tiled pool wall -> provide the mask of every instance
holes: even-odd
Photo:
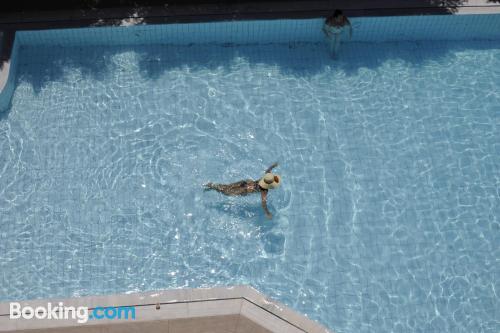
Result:
[[[200,44],[257,44],[280,43],[320,43],[325,41],[321,30],[324,18],[317,19],[240,21],[179,24],[120,26],[29,31],[17,31],[11,56],[9,76],[5,87],[0,93],[0,112],[8,109],[15,85],[17,55],[22,45],[67,46],[112,45],[171,44],[177,45]],[[351,42],[381,42],[439,40],[483,40],[500,39],[500,15],[476,14],[478,15],[414,16],[376,17],[352,18],[352,22],[354,33]]]
[[[17,69],[17,64],[18,56],[17,56],[19,49],[19,42],[16,38],[11,53],[11,57],[9,63],[9,69],[6,75],[8,75],[5,85],[0,91],[0,116],[1,118],[1,113],[10,107],[10,102],[15,89],[15,81]]]
[[[99,45],[180,44],[178,45],[213,43],[256,44],[306,42],[318,43],[324,41],[321,29],[324,19],[318,19],[242,21],[159,25],[139,25],[127,27],[103,27],[19,32],[16,37],[20,44],[72,46]],[[430,40],[495,39],[500,38],[500,15],[450,15],[448,16],[413,16],[352,18],[352,23],[354,30],[352,42],[380,42]]]

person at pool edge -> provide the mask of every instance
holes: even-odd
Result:
[[[248,195],[248,194],[260,192],[261,196],[262,207],[265,213],[267,218],[271,219],[272,215],[267,206],[267,195],[269,190],[277,188],[281,182],[280,176],[271,172],[273,168],[277,167],[279,163],[274,163],[266,170],[264,176],[258,180],[248,179],[229,184],[215,184],[210,182],[205,184],[206,190],[215,190],[229,196]]]
[[[322,29],[324,33],[330,42],[330,50],[332,57],[337,55],[340,44],[341,35],[345,27],[349,26],[349,38],[352,38],[352,26],[348,18],[344,15],[342,11],[337,9],[331,16],[327,17],[325,21]]]

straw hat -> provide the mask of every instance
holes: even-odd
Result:
[[[259,181],[259,186],[267,190],[276,188],[280,185],[281,179],[279,175],[276,175],[272,173],[266,173]]]

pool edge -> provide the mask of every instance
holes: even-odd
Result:
[[[123,332],[127,332],[127,325],[131,325],[137,330],[138,326],[154,323],[160,328],[169,327],[168,333],[178,332],[171,327],[183,326],[182,332],[191,333],[185,327],[190,327],[194,333],[207,326],[207,318],[211,318],[212,323],[217,322],[218,328],[224,327],[227,333],[240,333],[251,332],[239,327],[242,325],[261,329],[257,332],[287,332],[334,333],[318,323],[280,303],[267,297],[250,286],[244,285],[237,286],[191,289],[175,289],[103,296],[91,296],[63,299],[51,299],[19,301],[22,306],[47,306],[48,301],[55,305],[62,301],[65,306],[86,306],[90,308],[103,307],[119,307],[134,306],[136,310],[136,320],[91,320],[83,324],[78,324],[75,319],[50,320],[46,319],[9,319],[9,303],[0,303],[0,332],[17,332],[25,330],[32,332],[47,332],[58,329],[79,329],[74,332],[93,332],[98,328],[107,333],[107,328],[118,328]],[[239,323],[241,319],[245,324]]]

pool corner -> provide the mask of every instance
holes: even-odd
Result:
[[[243,285],[241,286],[192,289],[179,289],[155,291],[122,295],[80,297],[61,300],[43,300],[23,301],[19,303],[23,313],[28,309],[27,313],[33,310],[38,315],[54,304],[59,307],[57,313],[62,313],[62,309],[86,307],[90,313],[86,321],[77,321],[81,318],[67,316],[36,318],[28,319],[24,318],[10,319],[10,303],[0,303],[0,332],[10,332],[29,331],[34,333],[71,331],[84,333],[93,332],[136,332],[141,331],[147,333],[161,332],[178,333],[220,332],[235,333],[269,333],[273,332],[308,333],[331,333],[328,329],[283,305],[267,297],[251,287]],[[108,309],[129,309],[133,309],[133,316],[125,319],[111,316],[112,311],[116,315],[116,310],[110,311],[108,315]],[[97,317],[97,309],[102,312]]]

